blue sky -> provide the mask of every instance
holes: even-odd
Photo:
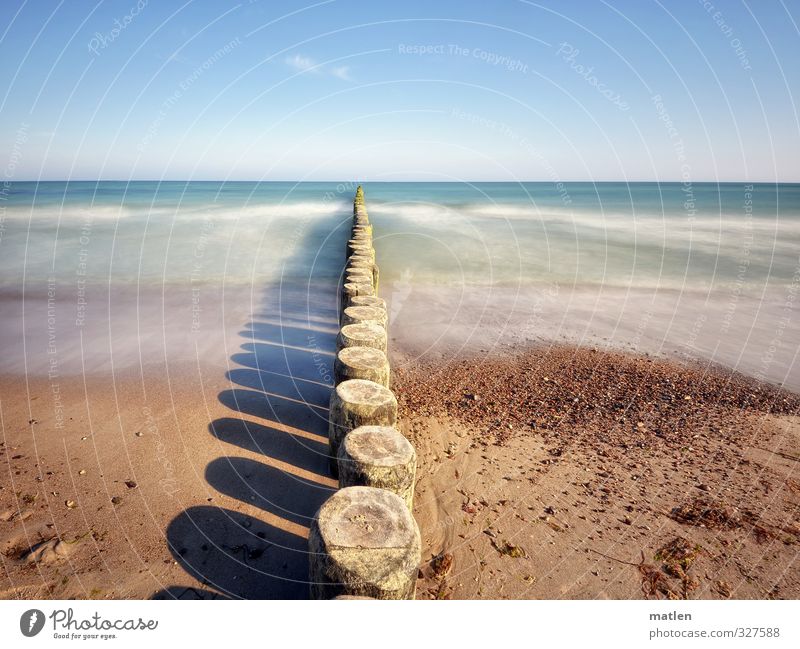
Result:
[[[4,0],[0,28],[0,162],[8,179],[102,179],[623,180],[705,180],[800,181],[800,113],[795,102],[800,90],[800,7],[796,1],[561,1],[317,2],[115,0],[106,2]]]

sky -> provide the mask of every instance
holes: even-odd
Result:
[[[517,181],[800,181],[800,30],[800,2],[793,0],[724,0],[436,1],[372,2],[345,0],[287,2],[190,0],[36,1],[3,0],[0,30],[0,164],[6,180],[113,179],[449,181],[454,180]]]

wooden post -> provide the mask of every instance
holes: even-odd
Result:
[[[335,463],[341,441],[348,432],[363,425],[377,425],[394,426],[397,419],[397,400],[389,389],[375,382],[361,379],[352,379],[341,382],[336,386],[331,395],[329,411],[329,441],[330,455]]]
[[[350,306],[343,309],[341,321],[342,325],[355,324],[363,322],[373,322],[387,329],[388,316],[386,310],[378,307],[364,306]]]
[[[387,335],[386,330],[382,327],[373,323],[362,323],[360,324],[347,325],[341,328],[337,341],[337,348],[340,349],[347,347],[362,346],[374,348],[386,353],[387,349]]]
[[[364,596],[379,599],[414,599],[421,545],[419,530],[404,501],[395,494],[383,489],[356,486],[340,489],[324,503],[312,522],[309,538],[311,596],[315,599],[330,599],[341,595]]]
[[[336,385],[344,381],[352,379],[363,379],[373,381],[388,388],[390,384],[390,369],[388,360],[385,354],[380,350],[368,347],[354,346],[356,347],[346,347],[338,351],[334,364],[334,379]]]
[[[346,268],[344,272],[346,281],[345,283],[351,282],[352,283],[360,283],[358,278],[364,278],[360,280],[372,284],[373,275],[370,267],[357,266],[355,267]]]
[[[374,288],[372,283],[367,281],[358,283],[348,282],[343,285],[343,303],[348,306],[350,298],[361,295],[374,295]]]
[[[381,426],[361,426],[347,434],[340,446],[338,456],[339,484],[341,488],[351,486],[369,486],[388,490],[402,497],[410,511],[412,509],[416,469],[416,455],[413,447],[409,442],[396,428]]]
[[[352,306],[370,306],[382,308],[386,310],[387,306],[385,300],[376,296],[355,296],[350,301]]]

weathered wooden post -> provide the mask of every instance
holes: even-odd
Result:
[[[341,441],[348,432],[363,425],[374,425],[395,426],[397,419],[397,401],[392,391],[376,382],[362,379],[351,379],[339,383],[331,393],[329,411],[329,440],[330,456],[335,463]]]
[[[363,426],[353,430],[346,435],[339,448],[338,461],[340,487],[356,486],[369,486],[389,490],[401,497],[409,509],[412,510],[416,470],[416,454],[412,445],[396,428],[383,426]]]
[[[359,255],[351,255],[347,260],[345,267],[345,269],[350,269],[363,268],[371,271],[373,265],[375,265],[375,260],[365,256]]]
[[[375,259],[375,252],[372,243],[368,241],[355,240],[355,243],[353,243],[348,246],[350,250],[350,256],[357,255],[368,256],[374,263]]]
[[[377,296],[354,296],[350,301],[352,306],[371,306],[386,309],[387,307],[385,300]]]
[[[387,349],[387,331],[382,327],[373,323],[361,323],[359,324],[347,325],[341,328],[337,341],[337,345],[338,349],[349,347],[361,346],[374,348],[386,353]]]
[[[344,309],[342,313],[341,324],[344,326],[350,324],[356,324],[364,322],[373,322],[385,328],[387,327],[388,316],[386,310],[378,307],[362,306],[349,306]]]
[[[379,279],[379,267],[373,262],[364,258],[356,258],[352,257],[348,260],[347,269],[364,268],[370,270],[373,277],[373,285],[377,291]]]
[[[353,266],[361,264],[366,265],[374,265],[375,261],[374,252],[371,254],[359,252],[352,255],[348,258],[348,266]]]
[[[372,253],[372,243],[368,244],[358,244],[357,248],[351,252],[348,252],[346,267],[353,265],[352,263],[366,257],[370,263],[375,263],[374,251]]]
[[[373,275],[371,269],[366,267],[353,267],[345,269],[344,273],[345,283],[361,283],[365,282],[372,285],[373,279]]]
[[[349,306],[349,301],[353,296],[374,295],[374,288],[371,282],[364,281],[362,282],[348,282],[343,285],[343,305]]]
[[[373,229],[372,225],[367,222],[360,223],[356,223],[353,227],[351,231],[353,237],[360,235],[367,235],[371,238],[373,233]]]
[[[347,255],[348,257],[357,252],[366,249],[372,250],[372,242],[371,237],[365,236],[358,236],[348,241],[347,248]]]
[[[331,599],[340,595],[366,596],[378,599],[413,599],[420,557],[420,534],[416,523],[402,498],[387,490],[357,486],[340,489],[323,504],[312,522],[309,537],[311,597],[317,599]]]
[[[373,381],[388,388],[390,384],[390,369],[388,360],[384,352],[370,347],[354,346],[356,347],[346,347],[338,351],[334,364],[334,379],[336,385],[344,381],[352,379],[363,379]]]

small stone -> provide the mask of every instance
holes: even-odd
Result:
[[[78,474],[82,476],[87,474],[87,471],[84,469],[82,469],[78,471]]]
[[[117,505],[121,504],[123,500],[121,496],[115,496],[111,498],[111,500],[112,504]]]
[[[70,509],[74,509],[76,506],[76,505],[75,501],[71,500],[66,500],[65,502],[65,506]]]
[[[51,563],[63,558],[69,554],[71,548],[71,544],[66,543],[56,537],[30,548],[29,552],[24,557],[26,562],[31,563]]]
[[[430,564],[433,572],[433,576],[438,579],[444,579],[451,570],[453,566],[454,556],[450,553],[443,552],[433,558]]]

